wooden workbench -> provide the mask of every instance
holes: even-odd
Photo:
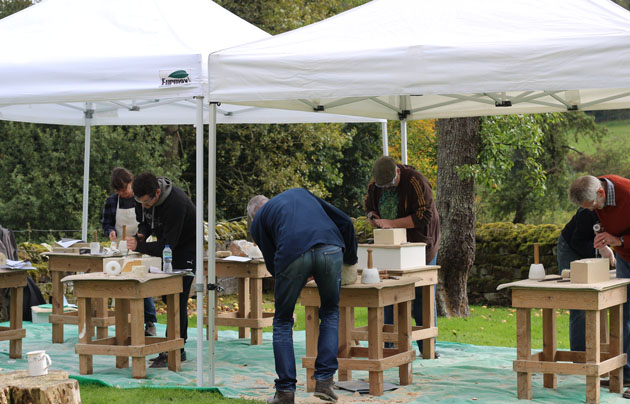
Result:
[[[263,312],[263,279],[271,277],[262,259],[256,259],[245,262],[232,261],[216,258],[215,263],[216,277],[235,277],[238,281],[238,311],[233,313],[219,313],[216,309],[216,293],[215,297],[215,326],[228,326],[239,327],[239,338],[250,338],[249,332],[251,328],[251,345],[257,345],[262,344],[262,336],[263,328],[273,325],[274,312]],[[204,259],[204,270],[207,280],[207,259]],[[208,316],[206,316],[205,325],[209,324]],[[206,332],[209,338],[209,326]]]
[[[61,252],[55,252],[44,253],[48,258],[48,264],[52,279],[52,312],[49,318],[49,322],[52,323],[52,343],[64,343],[64,324],[78,324],[78,320],[77,313],[64,313],[63,308],[64,296],[61,278],[67,273],[91,273],[102,272],[103,268],[103,259],[113,257],[122,257],[122,255],[96,255]],[[100,299],[95,299],[96,314],[92,319],[92,323],[97,329],[96,334],[98,338],[103,338],[107,337],[107,327],[115,324],[114,311],[108,311],[107,304],[107,297]]]
[[[626,355],[623,351],[622,320],[622,306],[627,300],[627,289],[630,279],[612,279],[608,281],[591,284],[578,284],[566,282],[550,281],[541,282],[527,279],[499,286],[499,290],[506,287],[512,288],[512,304],[517,310],[517,358],[512,365],[517,374],[518,399],[532,399],[532,373],[543,373],[544,387],[557,388],[557,374],[574,374],[586,376],[586,404],[600,403],[600,375],[610,373],[610,392],[621,393],[623,385],[623,366],[627,363]],[[586,310],[586,351],[557,351],[556,346],[556,328],[555,309]],[[543,351],[531,354],[531,308],[541,308],[543,312]],[[600,334],[601,322],[601,312],[607,309],[610,313],[610,325],[609,344],[601,344]]]
[[[338,376],[340,381],[352,380],[352,370],[362,370],[369,371],[369,386],[371,395],[382,395],[384,391],[383,371],[393,367],[399,367],[400,385],[407,385],[412,383],[412,363],[415,358],[415,352],[411,345],[411,303],[415,296],[415,278],[395,280],[388,279],[376,284],[356,284],[341,286],[339,307],[340,311],[339,329]],[[307,369],[307,391],[314,391],[315,383],[313,378],[317,353],[317,345],[319,333],[319,318],[318,314],[320,299],[316,284],[312,281],[307,283],[301,294],[301,304],[305,307],[306,355],[302,361],[302,366]],[[384,335],[383,331],[384,315],[384,307],[393,304],[398,308],[397,322],[398,326],[397,339],[398,348],[392,349],[384,348]],[[355,307],[368,307],[367,348],[353,346],[354,312]]]
[[[435,313],[435,286],[438,281],[438,271],[441,266],[433,265],[402,269],[389,269],[385,270],[386,275],[402,279],[415,279],[415,287],[422,287],[422,309],[423,313],[422,320],[423,324],[412,326],[412,332],[411,337],[412,341],[423,340],[423,344],[422,355],[424,359],[435,359],[435,345],[438,334],[438,328],[436,324]],[[394,325],[387,324],[383,326],[384,332],[383,334],[385,342],[397,343],[398,337],[397,320],[398,316],[396,307],[394,307]],[[366,341],[368,334],[367,326],[355,328],[352,333],[353,339],[362,341]]]
[[[116,368],[125,368],[129,367],[129,357],[132,356],[132,378],[146,378],[146,356],[168,351],[168,369],[174,371],[179,371],[181,366],[180,351],[184,346],[184,339],[180,337],[180,326],[179,293],[182,293],[182,273],[160,274],[148,274],[141,276],[129,273],[113,276],[100,273],[66,276],[62,282],[72,281],[78,301],[79,317],[79,343],[75,345],[75,352],[79,354],[80,374],[93,374],[92,355],[109,355],[116,356]],[[112,296],[115,300],[115,317],[116,333],[115,337],[104,337],[92,341],[93,328],[85,326],[92,321],[92,298],[100,299]],[[144,333],[144,297],[166,296],[167,310],[167,337],[146,337]]]
[[[23,301],[23,289],[27,284],[26,276],[27,272],[23,269],[0,269],[0,284],[4,288],[10,288],[10,323],[9,327],[0,327],[0,341],[9,340],[9,357],[15,359],[22,357],[22,339],[26,336],[26,332],[22,325]]]

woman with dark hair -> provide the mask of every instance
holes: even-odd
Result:
[[[114,191],[114,194],[107,198],[103,211],[101,222],[104,234],[112,241],[123,237],[123,226],[126,226],[126,235],[135,235],[138,230],[138,223],[136,219],[135,208],[136,204],[132,188],[132,184],[134,177],[132,173],[126,169],[121,167],[117,167],[112,170],[110,183],[111,187]],[[150,336],[156,336],[156,329],[155,324],[157,321],[154,303],[152,298],[145,298],[144,303],[145,331],[145,335]]]

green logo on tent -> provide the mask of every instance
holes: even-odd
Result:
[[[184,86],[191,85],[192,82],[190,77],[190,73],[191,69],[180,68],[176,70],[160,70],[160,78],[162,87],[175,86]]]
[[[178,79],[184,79],[188,77],[190,75],[184,70],[178,70],[173,72],[167,77],[171,78]]]

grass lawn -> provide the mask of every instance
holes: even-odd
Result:
[[[470,306],[470,318],[450,318],[438,317],[439,341],[448,341],[479,345],[516,347],[516,310],[511,308],[480,306]],[[81,385],[82,403],[87,404],[149,403],[162,404],[177,402],[183,404],[204,402],[210,404],[220,403],[227,404],[251,403],[256,401],[228,399],[214,393],[177,389],[120,389],[90,385]],[[569,311],[556,311],[556,324],[558,332],[557,341],[558,349],[569,349],[568,329]],[[532,348],[542,349],[542,310],[532,310]],[[218,300],[218,308],[225,310],[235,309],[236,296],[224,296]],[[295,330],[304,330],[304,306],[298,305],[295,310],[296,316]],[[367,325],[367,309],[361,308],[355,310],[355,318],[358,325]],[[264,308],[269,311],[273,310],[272,294],[265,294],[263,302]],[[165,315],[159,313],[164,307],[157,301],[158,321],[165,324]],[[196,327],[196,317],[192,315],[189,321],[191,327]],[[195,313],[194,300],[190,307],[191,313]],[[219,327],[219,329],[237,329],[232,327]],[[270,326],[264,331],[272,331]]]

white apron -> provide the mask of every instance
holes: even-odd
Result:
[[[121,209],[119,204],[120,198],[118,196],[117,205],[115,225],[116,234],[118,239],[122,238],[123,225],[126,225],[126,236],[129,237],[137,234],[138,228],[138,223],[136,220],[135,208]]]

